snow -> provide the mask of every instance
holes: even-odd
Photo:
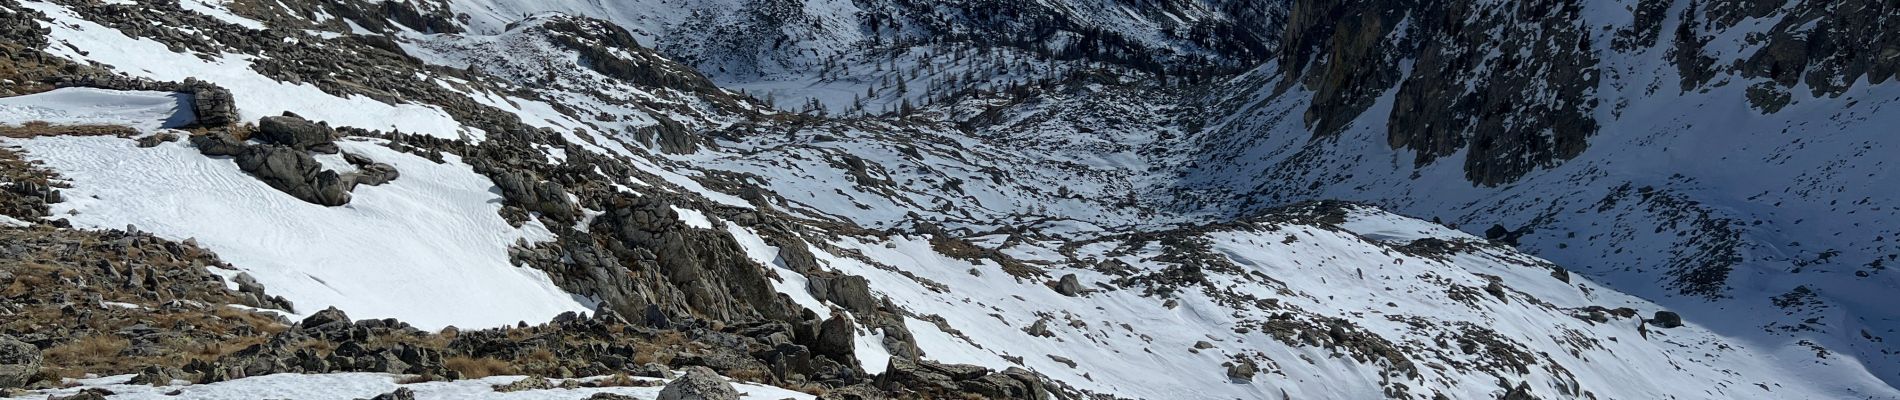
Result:
[[[854,355],[868,374],[882,374],[887,370],[892,356],[888,349],[883,344],[884,334],[881,328],[869,329],[859,328],[854,341]]]
[[[33,121],[41,121],[59,125],[103,124],[129,126],[144,131],[185,126],[195,122],[196,118],[190,107],[191,96],[183,93],[148,91],[126,91],[75,87],[22,96],[0,98],[0,125],[18,125]]]
[[[511,265],[506,250],[529,233],[509,226],[498,214],[502,200],[492,182],[451,156],[445,165],[389,149],[371,141],[340,141],[343,150],[396,166],[403,177],[382,186],[359,186],[350,205],[325,207],[307,203],[271,188],[239,170],[230,159],[204,157],[182,140],[140,150],[129,140],[105,137],[45,137],[6,141],[70,180],[74,187],[66,190],[67,202],[54,205],[54,213],[84,227],[121,228],[129,225],[173,239],[194,238],[295,305],[300,316],[334,305],[357,318],[397,318],[428,330],[452,325],[467,328],[495,327],[522,321],[544,321],[564,311],[588,311],[587,303],[559,289],[539,270]]]
[[[1237,307],[1192,286],[1174,293],[1175,309],[1134,290],[1108,290],[1077,298],[1059,295],[1038,280],[1013,278],[991,261],[973,262],[936,254],[926,237],[844,238],[832,244],[889,265],[875,265],[813,249],[821,265],[868,278],[876,296],[889,296],[900,308],[942,318],[961,335],[951,335],[916,317],[905,321],[927,358],[993,368],[1025,367],[1086,390],[1136,398],[1276,398],[1283,393],[1298,398],[1383,398],[1387,379],[1404,382],[1414,396],[1429,397],[1435,389],[1455,398],[1495,397],[1498,377],[1480,370],[1422,368],[1427,363],[1473,363],[1472,354],[1435,352],[1430,338],[1464,334],[1481,327],[1542,354],[1536,364],[1562,367],[1508,375],[1511,381],[1527,381],[1542,394],[1573,383],[1603,398],[1747,398],[1752,397],[1825,398],[1900,396],[1853,363],[1816,366],[1782,364],[1784,346],[1733,341],[1697,325],[1668,329],[1650,328],[1647,339],[1637,332],[1637,321],[1623,318],[1599,325],[1571,316],[1569,310],[1592,305],[1635,308],[1645,313],[1661,307],[1575,276],[1570,284],[1553,278],[1541,259],[1483,248],[1442,260],[1393,252],[1399,237],[1474,240],[1470,235],[1369,208],[1353,208],[1342,230],[1318,226],[1232,227],[1200,233],[1215,255],[1243,269],[1236,273],[1208,271],[1211,286],[1278,300],[1279,308]],[[1409,361],[1421,366],[1422,380],[1383,376],[1381,363],[1337,356],[1337,350],[1286,344],[1259,330],[1240,330],[1287,310],[1345,319],[1399,345],[1418,346],[1405,352]],[[1156,246],[1139,246],[1129,255],[1101,243],[1075,247],[1082,258],[1117,258],[1144,272],[1165,268]],[[1489,298],[1470,305],[1446,297],[1449,283],[1474,288],[1488,284],[1488,276],[1498,276],[1516,293],[1508,302]],[[1223,364],[1240,355],[1254,357],[1273,373],[1246,383],[1228,381]],[[1089,269],[1057,269],[1049,277],[1074,272],[1086,286],[1114,278]],[[875,332],[860,335],[859,354],[879,355]],[[1031,336],[1024,329],[1043,317],[1054,337]],[[1566,331],[1597,340],[1588,346],[1564,340]],[[1189,351],[1199,340],[1215,343],[1212,349]],[[1054,355],[1076,361],[1075,368],[1054,360]],[[1420,327],[1407,322],[1415,317],[1426,322]],[[948,286],[939,291],[921,280]],[[1002,356],[1023,357],[1020,365]]]
[[[748,228],[740,227],[735,224],[726,224],[727,231],[744,249],[749,259],[771,269],[777,275],[777,279],[772,280],[772,284],[778,292],[786,294],[798,305],[819,315],[828,315],[830,307],[810,294],[807,288],[807,278],[785,266],[778,256],[779,249],[768,244],[758,235]]]
[[[54,21],[41,23],[52,30],[46,51],[54,55],[82,62],[98,62],[114,66],[115,70],[135,76],[164,81],[182,81],[189,77],[213,82],[233,92],[241,119],[251,120],[292,111],[308,119],[328,122],[332,125],[384,130],[397,130],[455,139],[474,132],[467,132],[452,118],[438,107],[412,104],[388,104],[360,95],[341,97],[328,94],[312,85],[283,83],[262,75],[251,69],[252,55],[214,54],[209,61],[192,54],[173,53],[165,44],[149,39],[128,37],[121,32],[84,19],[71,10],[57,4],[27,0],[23,6],[50,15]]]
[[[305,400],[349,400],[373,397],[403,387],[413,390],[418,400],[489,399],[528,400],[567,400],[582,399],[597,393],[613,393],[646,400],[656,399],[663,387],[615,387],[533,390],[503,393],[494,391],[492,386],[508,384],[527,378],[523,376],[496,376],[479,379],[397,384],[405,376],[376,373],[338,373],[334,374],[279,374],[251,377],[202,385],[151,386],[123,384],[133,376],[125,375],[78,380],[79,386],[55,390],[31,392],[11,399],[24,400],[70,395],[86,388],[101,388],[114,392],[112,399],[136,400],[187,399],[214,400],[294,399]],[[811,395],[780,388],[745,382],[733,382],[745,400],[814,399]],[[606,377],[591,377],[579,381],[596,381]],[[653,378],[635,378],[663,382],[668,380]],[[177,396],[166,394],[173,391],[181,391]]]
[[[238,25],[248,29],[257,30],[267,29],[265,24],[255,20],[239,16],[231,12],[227,5],[233,0],[178,0],[181,7],[186,10],[210,16],[227,23]]]
[[[1369,208],[1355,208],[1346,215],[1347,220],[1338,226],[1367,238],[1380,241],[1407,242],[1423,238],[1448,238],[1476,240],[1478,237],[1445,226],[1411,218],[1406,218]]]
[[[675,206],[670,206],[677,214],[680,220],[690,227],[704,229],[713,229],[713,224],[705,214],[697,210],[682,208]]]

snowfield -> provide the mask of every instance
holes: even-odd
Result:
[[[117,71],[135,76],[164,81],[182,81],[188,77],[212,82],[232,91],[241,119],[250,120],[292,111],[310,120],[328,122],[332,125],[420,133],[454,139],[468,135],[478,140],[481,134],[461,129],[461,125],[437,107],[411,104],[389,104],[363,96],[338,97],[326,93],[312,85],[280,82],[252,70],[250,56],[231,54],[212,55],[210,59],[172,52],[165,44],[146,38],[131,38],[121,32],[85,19],[63,6],[39,1],[25,1],[22,5],[54,17],[54,22],[42,24],[54,29],[49,38],[57,44],[49,47],[47,51],[73,60],[98,62],[114,66]]]
[[[23,96],[0,98],[0,125],[19,125],[29,122],[45,122],[57,125],[105,124],[126,126],[147,131],[189,125],[197,120],[190,107],[190,95],[181,93],[145,91],[124,91],[88,88],[63,88],[47,92]]]
[[[960,335],[951,335],[922,320],[907,321],[926,357],[1002,369],[1017,365],[1006,357],[1021,357],[1022,365],[1086,390],[1137,398],[1381,398],[1389,391],[1380,382],[1406,382],[1412,395],[1427,398],[1438,392],[1457,398],[1484,398],[1500,395],[1498,372],[1527,383],[1538,393],[1590,392],[1603,399],[1682,398],[1900,398],[1863,367],[1848,363],[1805,365],[1780,362],[1807,355],[1785,353],[1786,345],[1736,342],[1694,325],[1668,329],[1644,327],[1635,318],[1593,323],[1579,316],[1587,306],[1635,308],[1643,318],[1662,307],[1575,276],[1567,282],[1554,278],[1547,262],[1519,254],[1482,247],[1443,259],[1396,250],[1416,239],[1471,241],[1472,236],[1409,218],[1359,206],[1337,227],[1291,224],[1231,228],[1186,236],[1206,241],[1218,257],[1240,268],[1232,272],[1204,271],[1217,283],[1214,292],[1191,287],[1176,292],[1177,307],[1134,290],[1106,290],[1080,297],[1061,296],[1037,279],[1017,279],[992,262],[972,262],[941,255],[922,237],[903,237],[885,242],[850,237],[833,244],[888,265],[876,265],[814,249],[821,262],[836,270],[869,278],[874,291],[919,314],[942,316]],[[1422,377],[1387,376],[1391,363],[1361,358],[1344,349],[1289,344],[1260,329],[1259,323],[1285,313],[1343,318],[1406,349]],[[1170,268],[1158,243],[1144,242],[1124,249],[1118,239],[1083,245],[1075,250],[1084,260],[1120,260],[1143,272]],[[1527,355],[1525,376],[1498,370],[1486,355],[1441,348],[1442,343],[1493,337],[1537,352]],[[1224,364],[1237,357],[1254,358],[1268,375],[1248,381],[1229,380]],[[1117,278],[1095,270],[1057,268],[1051,276],[1074,272],[1087,289]],[[1454,292],[1485,287],[1495,275],[1509,291],[1505,299],[1486,294],[1460,300]],[[1235,306],[1232,294],[1276,299],[1277,307]],[[1028,333],[1039,319],[1047,319],[1048,338]],[[1195,349],[1202,340],[1213,344],[1209,349]]]
[[[66,202],[55,205],[55,218],[67,218],[79,227],[122,228],[129,226],[175,239],[193,238],[295,305],[298,317],[334,306],[360,318],[397,318],[428,330],[450,326],[480,328],[547,320],[564,311],[590,311],[590,303],[558,289],[541,271],[511,265],[507,250],[519,240],[547,235],[537,222],[521,229],[510,227],[498,214],[501,198],[491,181],[451,158],[445,165],[389,149],[373,141],[342,141],[343,150],[396,166],[403,176],[383,186],[358,186],[350,205],[327,208],[290,197],[240,170],[229,158],[208,158],[181,140],[142,150],[130,140],[106,137],[42,137],[32,140],[5,140],[61,174],[71,183]]]

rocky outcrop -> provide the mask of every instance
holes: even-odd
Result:
[[[657,399],[662,400],[735,400],[739,399],[739,394],[735,388],[721,376],[706,367],[689,367],[684,369],[684,373],[681,377],[670,382],[662,389]]]
[[[177,91],[192,95],[192,109],[197,119],[195,125],[201,127],[221,127],[236,124],[239,120],[239,115],[236,109],[236,101],[233,95],[229,90],[214,84],[193,78],[188,78],[178,85]]]
[[[244,152],[249,145],[235,138],[227,132],[221,131],[216,131],[205,134],[190,137],[190,143],[199,150],[201,154],[209,156],[236,156]]]
[[[236,161],[241,170],[254,176],[268,185],[304,201],[325,206],[340,206],[349,202],[352,186],[333,170],[326,170],[307,152],[283,145],[248,146],[236,156]]]
[[[400,172],[391,165],[377,162],[356,154],[344,154],[345,160],[359,170],[346,173],[325,169],[309,152],[336,153],[341,151],[334,141],[338,132],[326,125],[314,123],[292,116],[265,117],[261,120],[257,138],[269,144],[253,144],[238,140],[225,130],[215,130],[191,137],[190,142],[204,155],[233,157],[240,169],[278,190],[304,201],[325,206],[341,206],[351,201],[351,193],[358,184],[376,186],[398,179]]]
[[[286,146],[299,151],[314,151],[327,154],[336,154],[338,150],[334,142],[337,135],[335,130],[327,125],[308,121],[296,116],[288,115],[264,117],[258,121],[256,138],[265,142]]]
[[[1014,367],[998,372],[974,365],[945,364],[929,361],[910,361],[893,359],[884,374],[879,375],[876,384],[880,388],[923,398],[939,398],[974,395],[992,399],[1046,399],[1051,397],[1051,392],[1044,384],[1041,378],[1028,371]]]
[[[42,357],[38,348],[8,335],[0,335],[0,389],[23,387],[37,378],[41,367]]]

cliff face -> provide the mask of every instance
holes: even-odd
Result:
[[[1394,97],[1384,125],[1391,147],[1413,151],[1420,166],[1465,150],[1465,177],[1476,184],[1494,186],[1512,183],[1533,170],[1553,166],[1583,153],[1603,118],[1615,118],[1624,100],[1600,86],[1642,84],[1605,67],[1632,59],[1673,67],[1680,79],[1677,87],[1649,89],[1696,91],[1715,85],[1747,85],[1746,101],[1768,114],[1787,106],[1793,90],[1805,90],[1814,97],[1838,97],[1856,85],[1879,84],[1894,76],[1900,48],[1893,29],[1894,5],[1877,1],[1822,2],[1655,0],[1621,2],[1448,0],[1444,1],[1292,1],[1276,64],[1285,80],[1313,93],[1304,120],[1315,135],[1338,134],[1387,93]]]

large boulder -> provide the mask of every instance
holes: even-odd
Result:
[[[389,164],[381,163],[373,163],[359,168],[357,172],[349,175],[353,183],[372,186],[377,186],[397,179],[400,175],[399,171]]]
[[[248,145],[224,131],[216,131],[202,135],[197,135],[190,138],[190,143],[199,149],[200,153],[209,156],[236,156],[243,153],[247,149]]]
[[[740,397],[736,389],[726,380],[708,368],[700,366],[692,366],[684,369],[684,373],[681,377],[670,382],[663,388],[657,400],[736,400]]]
[[[230,91],[211,83],[193,78],[187,78],[182,85],[181,90],[192,94],[192,108],[197,120],[195,125],[205,127],[219,127],[234,124],[238,119],[234,97]]]
[[[338,150],[334,143],[336,131],[328,126],[311,122],[295,116],[273,116],[261,118],[258,125],[258,139],[271,143],[283,145],[299,150],[311,150],[333,154]]]
[[[39,372],[43,361],[40,351],[34,346],[7,335],[0,335],[0,388],[14,388],[23,387],[30,383]]]
[[[1679,314],[1669,311],[1656,311],[1650,322],[1662,328],[1673,328],[1683,326],[1683,321]]]
[[[855,313],[874,313],[877,308],[877,301],[870,293],[867,279],[860,276],[837,274],[825,274],[813,273],[808,275],[807,289],[816,299],[836,303]]]
[[[1079,282],[1079,280],[1075,274],[1065,274],[1056,282],[1051,287],[1060,294],[1071,297],[1078,296],[1084,293],[1085,289]]]
[[[812,350],[819,355],[825,356],[837,361],[851,360],[855,351],[854,342],[856,338],[855,324],[844,315],[836,315],[822,322],[819,328],[815,344]]]
[[[303,319],[299,324],[302,327],[308,329],[321,327],[337,323],[345,325],[351,324],[352,321],[346,313],[334,307],[330,307],[317,312]]]
[[[326,206],[338,206],[349,203],[350,184],[333,170],[322,170],[319,162],[306,152],[282,145],[249,146],[235,157],[240,169],[252,175],[272,187],[305,201]]]

